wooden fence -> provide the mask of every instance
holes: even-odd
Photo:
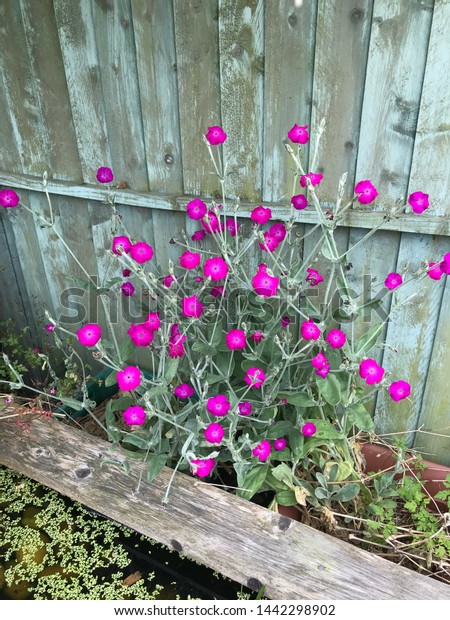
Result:
[[[121,213],[131,234],[152,244],[163,269],[179,252],[167,240],[190,228],[182,209],[189,195],[214,196],[218,189],[201,136],[210,124],[222,124],[229,136],[223,148],[224,158],[231,163],[227,194],[242,198],[244,219],[255,204],[273,202],[277,217],[285,218],[292,191],[292,167],[284,147],[287,130],[295,123],[310,125],[313,140],[321,118],[328,119],[318,160],[324,177],[319,193],[325,203],[333,200],[341,173],[348,172],[346,195],[351,196],[355,181],[370,178],[381,195],[375,206],[351,212],[337,236],[342,251],[358,242],[367,228],[379,222],[385,209],[419,189],[430,194],[431,206],[421,217],[409,212],[390,222],[349,256],[354,267],[348,275],[357,290],[372,277],[378,290],[390,271],[417,270],[423,262],[439,260],[449,249],[450,221],[448,159],[450,148],[450,1],[444,0],[195,0],[0,0],[1,51],[0,56],[0,184],[17,189],[23,202],[38,210],[47,208],[40,180],[47,169],[58,229],[89,272],[103,278],[107,270],[111,233],[104,195],[95,182],[95,172],[102,164],[113,168],[117,182],[127,187],[116,192]],[[414,384],[414,399],[394,404],[380,396],[373,411],[379,432],[422,431],[409,434],[409,442],[431,458],[450,465],[450,400],[447,386],[450,357],[449,300],[450,284],[444,279],[418,287],[415,302],[401,309],[383,334],[388,346],[375,353],[396,379],[403,378]],[[41,228],[25,210],[3,210],[0,220],[0,280],[2,288],[0,318],[15,317],[18,326],[29,325],[35,343],[42,332],[45,307],[56,317],[61,313],[68,274],[80,275],[79,267],[59,243],[54,232]],[[316,220],[307,210],[297,217],[306,229]],[[308,253],[314,243],[314,233],[305,240],[304,253]],[[405,287],[399,297],[413,293]]]

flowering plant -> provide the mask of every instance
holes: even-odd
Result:
[[[346,175],[342,178],[333,210],[325,211],[318,198],[322,174],[303,170],[300,148],[309,141],[308,127],[295,125],[287,135],[296,148],[286,145],[296,168],[289,220],[280,223],[270,207],[260,205],[252,210],[249,224],[239,220],[239,200],[230,205],[226,196],[226,170],[219,152],[228,135],[218,126],[210,127],[204,139],[222,190],[221,205],[195,197],[186,204],[186,215],[200,225],[192,236],[171,240],[180,247],[179,263],[161,274],[153,267],[154,250],[145,240],[132,238],[117,211],[112,185],[113,173],[107,166],[98,169],[97,181],[107,185],[106,200],[111,208],[112,225],[111,254],[121,265],[123,278],[115,278],[101,287],[91,280],[84,283],[103,298],[120,288],[123,298],[133,298],[139,285],[144,285],[150,303],[138,322],[128,325],[126,341],[118,343],[114,324],[85,323],[75,334],[81,346],[91,349],[94,357],[111,370],[108,385],[117,384],[121,397],[109,401],[106,410],[106,429],[111,440],[145,463],[148,481],[154,479],[166,464],[204,479],[221,471],[234,472],[237,493],[249,499],[258,491],[273,491],[276,502],[286,505],[349,502],[358,495],[361,463],[356,436],[373,431],[373,421],[365,406],[379,390],[386,390],[394,403],[410,396],[411,386],[401,377],[393,377],[370,356],[385,321],[370,326],[360,338],[353,337],[352,321],[381,304],[379,299],[367,304],[351,294],[346,275],[347,256],[389,218],[393,218],[408,205],[397,206],[357,244],[341,255],[333,235],[347,210],[355,204],[368,205],[379,195],[371,180],[358,181],[349,204],[342,205]],[[404,274],[386,273],[385,290],[389,295],[415,278],[439,279],[450,272],[449,253],[406,280]],[[311,231],[301,236],[297,226],[297,211],[312,207],[317,214],[320,239],[310,256],[301,257],[300,244]],[[428,196],[417,190],[407,200],[413,212],[421,213],[429,207]],[[18,205],[20,199],[12,189],[0,191],[0,204],[7,209]],[[64,335],[71,332],[51,316],[46,330]],[[260,263],[250,272],[246,258],[259,247]],[[319,256],[331,264],[327,279],[315,267]],[[312,170],[316,169],[317,148],[324,125],[319,126]],[[94,409],[84,388],[83,408]],[[52,212],[49,218],[36,214],[48,227],[54,224]],[[145,362],[136,363],[136,350],[145,351]],[[320,305],[311,293],[321,289]]]

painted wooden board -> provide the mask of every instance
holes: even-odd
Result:
[[[428,378],[434,376],[434,380],[440,380],[442,387],[439,393],[444,403],[448,403],[446,384],[447,373],[439,356],[432,356],[435,328],[438,318],[445,323],[440,328],[448,331],[448,313],[440,313],[444,282],[437,282],[427,278],[426,286],[420,288],[412,306],[407,306],[390,326],[387,335],[389,343],[399,348],[399,357],[387,349],[383,359],[383,365],[391,369],[393,381],[402,378],[413,385],[412,402],[404,401],[395,404],[394,416],[390,399],[379,399],[376,417],[379,431],[386,432],[417,429],[421,416],[432,413],[426,400],[421,401]],[[435,0],[434,11],[415,144],[408,189],[408,194],[418,190],[427,192],[430,196],[430,214],[448,218],[450,213],[447,198],[450,188],[446,158],[450,145],[450,131],[444,120],[450,118],[450,84],[448,80],[442,80],[442,76],[450,73],[450,46],[445,34],[450,26],[450,3],[444,0]],[[445,252],[450,251],[448,240],[442,237],[424,237],[403,233],[399,250],[398,266],[410,262],[413,272],[423,264],[440,260]],[[399,290],[400,300],[413,292],[411,288]],[[438,415],[436,425],[442,428],[442,418]],[[410,446],[414,441],[414,433],[408,437]],[[434,423],[432,417],[428,427],[433,428]]]
[[[307,600],[416,599],[445,600],[450,598],[450,587],[355,547],[350,544],[240,498],[181,473],[175,475],[167,506],[161,504],[172,471],[165,467],[153,483],[147,483],[144,476],[139,493],[134,493],[139,475],[139,465],[132,463],[131,472],[127,476],[120,464],[125,460],[123,455],[106,442],[53,420],[33,422],[33,433],[18,433],[15,421],[5,420],[0,423],[1,439],[0,462],[127,526],[160,542],[190,558],[194,559],[255,590],[264,586],[265,596],[277,600]],[[111,465],[110,460],[117,460],[118,465]]]
[[[291,0],[282,0],[278,2],[266,2],[265,6],[264,71],[264,149],[263,172],[263,201],[289,203],[293,186],[293,162],[283,145],[287,140],[287,132],[295,125],[310,125],[314,62],[315,29],[317,14],[317,0],[310,0],[297,7]],[[308,161],[309,148],[307,144],[303,147],[304,161]]]
[[[395,230],[445,236],[450,236],[450,218],[433,214],[430,210],[422,215],[410,213],[399,214],[395,220],[387,220],[383,222],[383,214],[362,208],[347,211],[341,221],[341,226],[369,229],[382,223],[381,230]],[[184,211],[187,203],[193,197],[177,195],[164,195],[160,193],[114,189],[117,204],[149,208],[156,211],[164,210],[171,211]],[[63,196],[71,196],[101,202],[106,198],[107,190],[95,185],[76,185],[59,181],[48,181],[48,187],[49,193]],[[18,189],[22,188],[42,192],[42,179],[32,176],[0,171],[0,183]],[[269,206],[277,219],[285,221],[289,219],[291,211],[289,203],[279,204],[264,202],[265,206]],[[296,221],[305,224],[314,224],[318,222],[317,214],[312,207],[302,211],[296,212]],[[248,218],[253,208],[260,203],[240,202],[239,217]],[[327,209],[332,207],[332,203],[324,201],[322,206]],[[205,199],[208,204],[209,200]]]
[[[209,126],[221,125],[219,61],[218,48],[218,0],[211,0],[202,3],[197,0],[173,0],[176,52],[176,63],[177,77],[184,193],[188,194],[212,196],[220,189],[217,177],[211,174],[214,170],[207,148],[203,141],[203,136]]]
[[[102,87],[102,79],[98,56],[91,3],[69,3],[64,0],[55,0],[53,3],[71,108],[73,122],[75,129],[84,182],[94,182],[97,168],[108,163],[111,157]]]
[[[371,22],[372,0],[358,0],[343,3],[338,0],[319,0],[316,35],[314,74],[313,103],[311,126],[313,140],[321,119],[326,118],[326,127],[321,142],[319,164],[313,172],[321,172],[325,175],[321,185],[321,195],[325,201],[334,201],[340,177],[344,172],[348,172],[346,196],[352,196],[356,163],[361,111]],[[313,147],[310,151],[310,166],[311,168]]]
[[[219,0],[219,39],[220,61],[221,101],[223,126],[228,135],[223,147],[223,157],[228,162],[230,175],[227,179],[227,191],[230,196],[240,196],[243,200],[260,201],[262,184],[263,124],[264,25],[264,2],[260,0]]]

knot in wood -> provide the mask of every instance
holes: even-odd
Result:
[[[75,476],[79,479],[84,479],[90,476],[91,475],[91,471],[89,467],[85,466],[81,466],[75,470]]]
[[[358,8],[355,8],[351,11],[350,16],[352,22],[356,23],[362,19],[364,15],[364,11],[363,10]]]
[[[164,156],[164,160],[167,165],[173,165],[174,161],[174,158],[172,154],[168,153]]]
[[[287,20],[290,26],[293,27],[297,24],[298,19],[296,15],[295,14],[291,14],[288,16],[288,20]]]

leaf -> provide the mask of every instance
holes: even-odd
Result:
[[[376,343],[381,333],[384,323],[376,323],[360,338],[356,342],[355,347],[355,351],[357,356],[361,355],[365,355]]]
[[[132,406],[134,402],[133,398],[132,398],[128,396],[125,396],[120,398],[112,400],[109,401],[108,405],[110,405],[110,409],[112,413],[113,412],[119,410],[124,410],[130,406]]]
[[[149,456],[147,461],[148,465],[147,474],[147,481],[152,482],[159,474],[162,470],[166,464],[168,458],[168,454],[153,454]]]
[[[196,341],[192,346],[192,350],[201,353],[206,356],[210,356],[215,355],[216,351],[216,348],[200,341]]]
[[[145,396],[149,398],[154,398],[161,395],[166,394],[168,391],[167,383],[162,385],[154,386],[149,390],[145,392]]]
[[[105,387],[110,387],[117,384],[117,376],[116,372],[112,371],[114,372],[109,373],[107,377],[106,376],[105,384],[104,382]]]
[[[325,240],[321,248],[321,253],[326,259],[330,260],[334,260],[335,258],[334,254],[327,241]]]
[[[328,473],[328,477],[331,482],[339,482],[343,481],[349,477],[354,471],[353,464],[349,461],[334,462],[329,461],[327,464]]]
[[[175,376],[177,372],[179,363],[179,358],[170,358],[170,359],[166,365],[165,370],[165,382],[170,383]]]
[[[338,404],[341,400],[341,389],[339,381],[333,374],[329,374],[326,378],[322,378],[318,377],[316,381],[319,391],[324,400],[328,403],[334,406]]]
[[[280,392],[278,396],[281,398],[285,398],[289,404],[302,407],[312,407],[317,404],[312,400],[311,400],[307,394],[303,392],[293,393],[287,393],[289,392],[282,393]]]
[[[361,403],[357,403],[346,409],[347,417],[349,421],[359,429],[368,432],[374,430],[374,424],[373,420],[371,416],[365,407]]]
[[[253,467],[244,476],[241,484],[242,488],[237,490],[237,495],[245,499],[251,499],[256,492],[261,488],[265,480],[269,467],[268,463],[263,465],[257,465]]]
[[[289,433],[289,446],[295,459],[298,460],[303,457],[304,453],[304,448],[305,438],[298,430],[294,429]]]
[[[223,377],[219,375],[212,374],[208,374],[206,377],[206,381],[207,381],[209,385],[212,385],[221,381],[222,381]]]
[[[221,343],[222,337],[222,327],[221,320],[218,320],[216,327],[214,322],[207,326],[206,334],[207,332],[207,338],[211,346],[215,348]]]
[[[290,432],[292,428],[292,423],[288,421],[283,420],[283,421],[276,422],[273,426],[270,426],[266,432],[265,439],[276,439],[280,438],[284,436]]]
[[[127,337],[123,339],[119,346],[119,353],[123,363],[131,358],[135,352],[135,346],[128,335]]]
[[[327,490],[323,488],[320,487],[315,489],[315,496],[319,499],[327,499],[329,496],[329,494]]]
[[[316,427],[316,432],[311,438],[312,441],[319,440],[330,440],[343,439],[343,435],[337,431],[337,429],[327,420],[306,420],[314,423]]]
[[[338,492],[333,495],[333,499],[335,499],[338,501],[345,502],[353,500],[358,494],[360,490],[359,485],[355,483],[351,483],[342,487]]]
[[[276,467],[271,470],[271,474],[272,474],[274,478],[286,485],[287,487],[294,488],[293,478],[293,474],[290,468],[286,464],[282,463]]]
[[[288,490],[283,491],[279,491],[275,497],[275,501],[279,504],[285,506],[293,506],[297,504],[297,499],[294,491]]]
[[[299,505],[306,506],[306,499],[309,495],[309,492],[304,487],[296,486],[294,490],[296,501]]]
[[[133,445],[143,450],[149,448],[149,440],[144,438],[136,433],[128,433],[123,439],[123,443]]]

